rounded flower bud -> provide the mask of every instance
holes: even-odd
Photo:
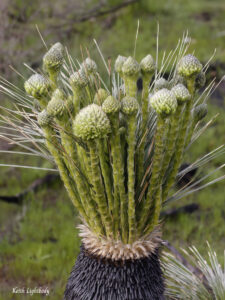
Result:
[[[24,87],[26,92],[30,95],[37,99],[45,98],[49,93],[51,90],[51,85],[49,80],[43,76],[39,74],[33,74],[26,82],[25,80]]]
[[[193,115],[194,120],[197,122],[201,120],[206,116],[208,112],[207,105],[206,103],[203,103],[199,105],[194,108]]]
[[[88,59],[87,57],[83,63],[82,62],[81,68],[85,73],[90,74],[95,74],[97,71],[97,66],[94,60],[93,60],[88,57]]]
[[[182,103],[191,99],[191,96],[187,88],[182,84],[178,84],[172,88],[171,91],[175,94],[178,104],[182,104]]]
[[[130,57],[127,58],[122,67],[122,71],[125,76],[136,76],[138,75],[140,70],[140,66],[136,60],[130,56]]]
[[[116,60],[115,62],[115,66],[113,67],[115,67],[115,71],[119,73],[122,73],[122,69],[123,65],[127,59],[128,58],[120,55],[119,55]]]
[[[151,106],[155,109],[156,112],[164,117],[168,116],[168,115],[172,114],[176,111],[177,105],[177,101],[175,96],[174,93],[169,90],[164,88],[158,91],[150,98],[150,102]]]
[[[80,111],[76,117],[73,124],[73,129],[75,136],[79,137],[84,140],[100,139],[106,137],[111,131],[110,122],[107,116],[100,106],[99,106],[95,104],[91,104],[84,108],[80,110]]]
[[[61,89],[57,89],[53,92],[52,97],[53,98],[57,98],[64,99],[65,97],[65,96],[62,90]]]
[[[59,70],[63,63],[64,57],[64,49],[62,44],[58,42],[55,44],[54,44],[44,56],[43,58],[43,62],[45,67],[50,70],[57,71]]]
[[[88,79],[85,74],[85,72],[81,69],[71,75],[69,79],[70,83],[72,87],[85,87],[88,83]]]
[[[44,111],[43,109],[43,111],[39,113],[37,117],[38,123],[41,127],[45,127],[50,125],[49,124],[51,123],[52,118],[45,109]]]
[[[98,90],[94,97],[94,103],[99,105],[103,105],[102,104],[104,101],[109,95],[109,93],[104,89],[101,88],[99,89]]]
[[[196,77],[195,81],[195,85],[196,89],[199,89],[205,86],[206,81],[206,77],[204,72],[202,70]]]
[[[202,65],[196,57],[190,54],[186,55],[187,56],[182,57],[178,64],[177,68],[178,72],[181,76],[188,77],[190,77],[198,74],[202,69]]]
[[[110,97],[109,95],[103,103],[102,106],[103,111],[107,114],[112,114],[118,112],[119,112],[121,106],[119,101],[112,96],[110,94]]]
[[[164,78],[162,77],[160,78],[156,80],[155,79],[154,87],[154,91],[156,92],[160,90],[161,89],[170,87],[169,86],[169,82]]]
[[[124,97],[121,101],[121,110],[124,114],[128,115],[132,115],[137,113],[139,109],[139,105],[137,100],[133,97],[128,96]]]
[[[47,106],[47,110],[48,114],[52,116],[53,117],[58,117],[62,116],[62,113],[63,115],[65,109],[65,105],[64,101],[60,98],[56,97],[52,97],[52,98],[48,104]]]
[[[154,72],[155,68],[155,62],[153,58],[149,53],[145,58],[143,58],[140,64],[141,70],[142,73],[145,74],[152,74]]]

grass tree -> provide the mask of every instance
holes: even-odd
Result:
[[[97,64],[88,56],[83,63],[76,63],[59,42],[53,45],[43,57],[43,71],[39,74],[35,72],[24,84],[26,93],[6,80],[1,78],[1,91],[13,98],[16,108],[5,108],[1,118],[1,131],[8,125],[8,131],[3,133],[4,138],[26,150],[20,154],[25,155],[29,152],[47,159],[55,164],[69,195],[81,218],[80,231],[82,246],[68,281],[64,296],[66,300],[135,299],[164,299],[164,282],[159,257],[161,234],[160,213],[165,204],[178,199],[224,178],[224,176],[205,182],[211,173],[191,183],[174,193],[174,186],[177,180],[192,169],[204,167],[207,162],[224,153],[224,146],[220,147],[200,158],[180,171],[180,166],[187,149],[204,131],[208,125],[201,126],[201,120],[207,113],[206,101],[216,86],[213,82],[203,89],[205,72],[207,64],[204,68],[197,58],[190,54],[186,55],[185,37],[171,53],[160,64],[149,54],[138,63],[134,57],[117,56],[114,69],[103,60],[110,78],[102,78],[98,71]],[[141,94],[137,89],[137,79],[142,77],[143,87]],[[170,75],[166,80],[162,75],[170,68]],[[197,92],[200,88],[204,90],[200,96]]]

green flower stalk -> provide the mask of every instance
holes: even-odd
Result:
[[[150,187],[148,191],[145,203],[142,207],[141,216],[141,221],[138,225],[138,233],[141,234],[146,227],[146,223],[150,213],[150,209],[152,205],[153,208],[157,208],[156,213],[159,213],[161,204],[161,197],[157,197],[157,203],[154,203],[154,197],[157,192],[158,188],[160,188],[160,172],[162,164],[164,153],[164,134],[166,130],[166,118],[171,114],[175,113],[177,106],[177,101],[174,93],[166,89],[161,89],[152,96],[150,100],[150,104],[155,110],[158,116],[156,133],[155,136],[155,145],[153,163],[151,170],[151,174]]]
[[[141,107],[142,111],[142,116],[141,133],[143,137],[147,128],[149,102],[148,100],[149,98],[149,87],[152,77],[153,74],[155,70],[155,62],[153,58],[149,53],[147,56],[143,58],[140,64],[141,71],[143,84],[142,97]],[[140,184],[142,179],[144,166],[144,151],[146,139],[141,138],[141,144],[139,145],[138,154],[138,170],[137,168],[138,176],[138,184]]]
[[[43,59],[43,65],[45,72],[46,70],[48,74],[54,88],[58,87],[57,86],[58,77],[59,73],[64,61],[64,48],[62,44],[58,42],[59,43],[54,44],[44,56]]]
[[[42,129],[44,133],[46,141],[46,145],[54,158],[55,161],[59,170],[60,175],[64,183],[68,193],[72,201],[75,206],[79,211],[82,217],[84,218],[85,222],[91,226],[91,221],[85,211],[84,207],[79,199],[79,195],[71,183],[69,172],[65,164],[63,159],[59,148],[60,146],[53,128],[51,127],[52,117],[48,114],[46,110],[43,110],[42,112],[38,114],[38,122]]]
[[[73,94],[73,117],[75,117],[79,112],[81,108],[88,104],[86,88],[89,82],[88,78],[86,75],[85,70],[82,68],[70,76],[69,81],[72,88]],[[90,163],[87,151],[83,150],[85,149],[79,145],[77,145],[77,151],[82,162],[81,166],[84,170],[82,171],[87,170],[87,177],[89,178],[91,177],[90,164]]]
[[[76,117],[73,124],[74,135],[87,142],[90,152],[90,157],[92,172],[92,183],[94,187],[95,193],[95,199],[98,206],[99,212],[101,216],[104,227],[105,225],[105,230],[108,237],[112,236],[112,220],[110,216],[110,213],[108,208],[103,186],[102,181],[99,165],[99,158],[96,144],[96,140],[102,139],[106,137],[110,133],[111,129],[109,120],[104,112],[101,107],[95,104],[92,104],[81,110],[79,114]]]
[[[95,205],[92,199],[87,185],[81,175],[79,169],[80,169],[80,165],[77,153],[77,149],[72,136],[72,131],[70,123],[68,118],[69,116],[65,106],[65,102],[59,97],[61,94],[59,90],[55,90],[54,96],[48,104],[47,109],[48,114],[53,118],[55,118],[56,123],[59,125],[59,129],[60,133],[61,141],[63,147],[63,151],[62,149],[64,160],[66,165],[69,170],[74,182],[76,182],[78,191],[83,202],[89,215],[90,215],[92,220],[96,223],[96,228],[97,232],[102,233],[101,226],[101,221],[99,216],[95,209]]]
[[[176,150],[175,148],[175,144],[177,137],[179,129],[179,125],[182,113],[182,109],[183,109],[185,103],[191,99],[191,96],[189,92],[186,87],[182,84],[177,84],[177,85],[173,87],[171,91],[173,92],[177,100],[178,106],[175,113],[170,117],[169,131],[166,138],[166,142],[165,149],[166,149],[161,170],[161,178],[162,180],[168,167],[173,154]]]
[[[38,100],[39,104],[43,110],[46,106],[51,95],[51,92],[52,90],[50,81],[45,77],[39,74],[34,74],[26,81],[25,82],[24,87],[26,92],[37,100]]]
[[[137,87],[137,81],[140,71],[140,66],[135,59],[130,56],[131,57],[128,57],[124,63],[123,62],[122,69],[123,77],[125,85],[125,89],[126,95],[132,97],[136,97]]]
[[[85,74],[85,72],[81,69],[71,75],[69,80],[72,88],[73,94],[74,112],[74,116],[80,111],[81,107],[81,105],[85,105],[83,104],[85,96],[84,89],[88,84],[88,79]]]
[[[191,108],[193,104],[195,92],[195,80],[197,75],[201,72],[202,66],[200,62],[199,62],[197,58],[190,54],[183,57],[178,64],[177,71],[178,69],[178,73],[186,79],[187,85],[188,90],[191,96],[190,100],[186,104],[181,125],[179,131],[176,143],[176,152],[174,156],[174,160],[173,167],[170,173],[164,186],[163,193],[163,202],[166,198],[169,190],[174,183],[179,167],[181,163],[183,151],[185,146],[185,142],[188,132],[188,127],[190,120],[191,112]]]
[[[104,102],[102,106],[103,111],[106,113],[111,123],[112,131],[110,136],[111,146],[111,150],[113,162],[113,169],[114,191],[114,208],[115,228],[115,232],[117,235],[121,226],[121,231],[122,239],[126,242],[128,237],[127,218],[127,197],[126,197],[124,181],[125,181],[124,174],[124,163],[122,157],[122,152],[120,139],[119,126],[119,121],[118,123],[120,107],[120,102],[110,95]]]
[[[128,155],[127,159],[128,179],[128,212],[129,234],[129,239],[128,241],[131,245],[135,241],[136,237],[136,225],[135,202],[135,168],[134,159],[135,155],[136,137],[136,130],[137,122],[136,117],[139,107],[139,105],[136,99],[128,96],[127,96],[121,100],[121,108],[122,112],[126,115],[127,123],[127,133],[128,151],[127,149]]]

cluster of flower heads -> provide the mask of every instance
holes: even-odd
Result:
[[[120,78],[116,93],[102,87],[96,63],[88,57],[79,67],[76,71],[70,71],[69,77],[66,71],[63,45],[56,43],[45,55],[43,59],[43,66],[44,74],[34,74],[24,84],[27,93],[38,101],[38,122],[42,129],[46,140],[46,146],[54,158],[70,197],[79,211],[84,223],[93,233],[97,235],[131,244],[141,238],[147,239],[157,226],[163,202],[167,199],[169,190],[174,184],[181,163],[184,150],[190,141],[196,124],[207,114],[207,107],[203,104],[196,106],[194,100],[196,91],[205,84],[205,75],[197,58],[190,54],[182,57],[178,63],[171,81],[155,75],[156,65],[153,57],[149,54],[138,63],[133,57],[118,56],[115,62],[114,71]],[[142,91],[137,90],[137,81],[140,77],[142,81]]]

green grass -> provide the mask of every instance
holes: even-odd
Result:
[[[4,229],[7,233],[1,242],[0,247],[1,258],[0,269],[3,276],[0,286],[1,293],[0,299],[12,299],[12,294],[11,292],[13,287],[28,287],[33,288],[43,286],[48,287],[50,291],[50,295],[49,299],[61,299],[68,275],[74,263],[75,258],[79,250],[79,240],[76,227],[78,222],[75,211],[70,203],[68,198],[61,186],[57,185],[49,189],[41,191],[35,196],[31,194],[27,196],[26,202],[22,208],[17,208],[11,216],[12,226],[9,224]],[[9,204],[1,204],[1,211],[10,210]],[[24,209],[26,209],[25,215],[18,221],[16,221],[17,216],[22,214]],[[13,299],[27,299],[25,296],[17,295]],[[32,299],[41,299],[40,295],[35,295]]]

